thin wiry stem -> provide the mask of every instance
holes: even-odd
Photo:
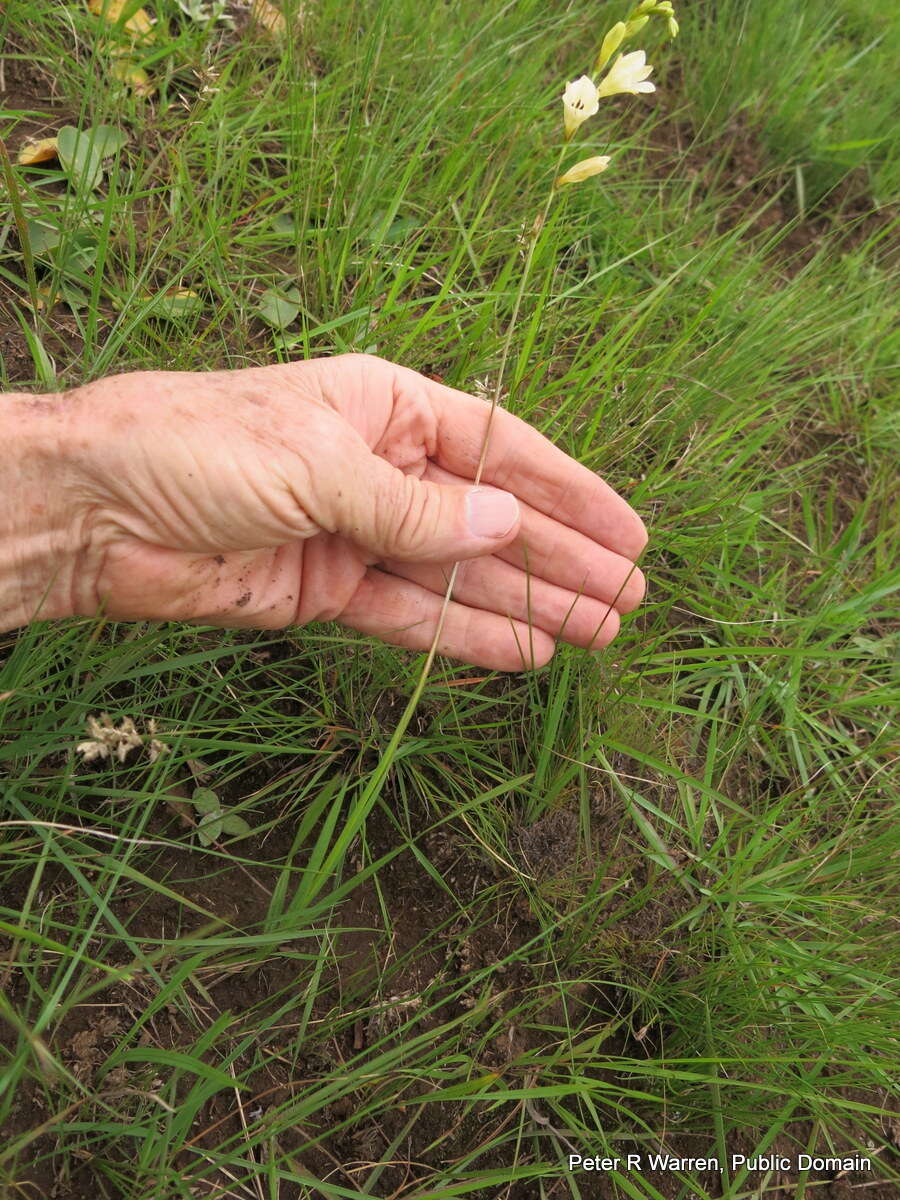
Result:
[[[510,352],[525,291],[530,275],[537,243],[546,221],[556,190],[555,183],[550,186],[542,209],[529,231],[526,255],[512,311],[505,335],[495,382],[492,392],[487,422],[473,484],[477,487],[482,479],[489,449],[495,413],[498,406]],[[460,564],[456,561],[452,568],[431,647],[423,669],[421,682],[422,688],[436,656],[438,643],[441,635]],[[564,145],[560,150],[554,174],[555,181],[565,149]]]
[[[432,642],[415,688],[401,715],[388,744],[365,788],[357,813],[357,819],[361,820],[376,800],[394,760],[398,748],[423,693],[436,657],[460,564],[455,562],[451,570]],[[557,191],[554,181],[549,188],[542,208],[529,232],[525,259],[512,311],[505,335],[495,383],[492,392],[487,422],[473,484],[478,487],[483,476],[494,421],[520,311],[533,263],[535,250]],[[560,149],[553,177],[555,182],[565,150],[565,144]]]

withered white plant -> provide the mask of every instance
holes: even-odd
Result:
[[[146,721],[146,733],[142,735],[131,717],[124,717],[115,725],[109,715],[103,712],[98,719],[90,715],[85,722],[89,738],[77,744],[75,752],[82,756],[84,762],[101,761],[114,758],[123,764],[130,750],[147,746],[149,762],[153,762],[168,750],[167,746],[157,738],[157,728],[155,720],[151,718]]]

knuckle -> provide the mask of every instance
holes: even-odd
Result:
[[[363,352],[350,352],[340,356],[338,360],[346,364],[348,368],[365,372],[383,368],[387,361],[374,354]]]
[[[385,507],[382,541],[396,550],[412,556],[425,550],[439,525],[441,516],[441,495],[439,489],[433,488],[412,476],[403,476],[402,483],[390,491]]]
[[[255,613],[249,619],[251,623],[250,627],[266,630],[279,630],[284,629],[293,624],[294,608],[288,605],[274,605],[269,608]]]

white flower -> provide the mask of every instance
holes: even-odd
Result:
[[[588,76],[584,75],[575,81],[567,83],[562,99],[564,107],[564,124],[566,141],[570,139],[582,123],[597,112],[599,107],[599,95],[597,87]]]
[[[579,182],[606,170],[611,160],[609,156],[594,156],[578,162],[557,178],[555,182],[557,187]]]
[[[647,78],[654,68],[646,63],[646,56],[643,49],[619,56],[596,90],[599,98],[624,93],[633,94],[654,92],[656,87]]]

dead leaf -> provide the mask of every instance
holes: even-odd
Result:
[[[204,301],[198,293],[190,289],[175,287],[162,292],[154,293],[146,289],[137,294],[128,297],[114,296],[110,300],[115,311],[122,311],[129,304],[140,303],[150,308],[150,317],[166,320],[176,320],[197,314],[203,307]]]
[[[58,146],[56,137],[30,141],[21,148],[18,154],[17,160],[20,165],[32,165],[58,158]]]
[[[178,816],[182,824],[189,828],[194,828],[196,824],[193,807],[190,802],[186,788],[181,784],[176,784],[167,791],[164,797],[166,805]]]
[[[129,0],[87,0],[89,11],[94,15],[102,18],[110,24],[117,24]],[[148,37],[153,35],[153,23],[145,9],[139,8],[125,21],[123,27],[130,33],[136,37]]]
[[[155,94],[156,88],[145,70],[124,59],[118,58],[111,64],[110,71],[113,77],[132,89],[137,96],[149,97]]]
[[[37,309],[41,311],[45,310],[49,311],[53,309],[60,299],[60,294],[58,289],[54,290],[49,285],[39,285],[37,288]]]
[[[195,290],[177,287],[168,289],[158,297],[151,297],[148,293],[148,299],[155,299],[153,315],[162,319],[175,320],[193,315],[202,310],[203,306],[203,300]]]
[[[0,694],[0,702],[6,701],[14,695],[14,691],[8,691]]]
[[[74,312],[82,311],[89,306],[89,297],[83,290],[69,280],[61,279],[54,289],[46,284],[40,284],[37,289],[37,311],[50,311],[60,302],[64,303]],[[28,299],[23,298],[23,303],[33,307]]]
[[[277,38],[283,37],[287,31],[286,21],[280,10],[267,0],[253,0],[251,8],[251,18],[270,35]]]

